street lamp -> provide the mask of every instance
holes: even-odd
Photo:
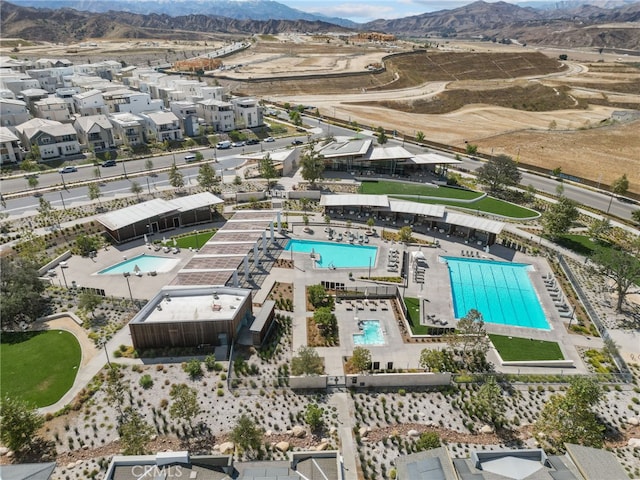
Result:
[[[63,187],[66,191],[67,187],[64,179],[64,176],[61,172],[60,175],[62,180],[63,186]]]
[[[60,195],[63,207],[63,208],[66,212],[66,207],[63,196],[61,190],[59,193]]]
[[[107,346],[107,342],[104,338],[100,340],[99,345],[100,346],[104,348],[105,353],[107,361],[108,364],[111,369],[112,365],[108,354]]]
[[[147,176],[146,180],[148,189],[148,193],[150,196],[150,188],[149,179]]]
[[[129,280],[130,274],[130,272],[123,272],[123,275],[126,280],[131,301],[133,302],[134,301],[133,298]]]

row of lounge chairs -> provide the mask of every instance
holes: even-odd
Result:
[[[480,252],[472,250],[462,250],[461,252],[461,256],[466,257],[471,257],[480,258]]]
[[[390,249],[388,253],[388,258],[387,271],[392,272],[397,272],[399,267],[399,253],[397,249]]]

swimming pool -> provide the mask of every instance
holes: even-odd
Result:
[[[373,246],[356,245],[306,240],[290,239],[284,250],[289,251],[305,253],[315,253],[320,255],[320,260],[316,262],[316,267],[321,268],[360,268],[375,267],[377,252],[377,247]]]
[[[385,344],[384,337],[379,320],[361,320],[357,323],[361,329],[362,333],[353,334],[353,338],[355,346],[368,345],[381,345]]]
[[[148,272],[152,271],[161,272],[167,272],[174,268],[179,261],[178,259],[142,254],[140,255],[113,265],[96,273],[101,275],[108,274],[121,274],[127,272],[132,273],[136,271],[136,265],[140,272]]]
[[[465,316],[471,308],[481,312],[485,322],[529,328],[546,329],[550,328],[527,272],[531,269],[532,265],[517,263],[513,263],[452,257],[440,257],[447,263],[450,277],[455,318],[460,318]]]

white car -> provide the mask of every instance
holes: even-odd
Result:
[[[273,142],[276,140],[272,137],[266,137],[264,140],[264,142]]]
[[[66,166],[58,170],[60,174],[77,172],[77,168],[74,166]]]
[[[231,146],[234,147],[241,147],[245,146],[245,141],[239,141],[237,142],[233,142]]]

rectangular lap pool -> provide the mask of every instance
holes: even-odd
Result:
[[[371,246],[355,245],[306,240],[290,239],[284,250],[289,251],[305,253],[313,253],[319,255],[319,260],[316,260],[316,267],[321,268],[366,268],[375,266],[377,251],[377,247]]]
[[[153,271],[160,272],[167,272],[173,269],[178,264],[179,260],[174,258],[169,258],[165,257],[142,254],[140,255],[120,262],[97,272],[98,275],[111,274],[121,274],[127,272],[134,273],[137,271],[145,273]]]
[[[546,329],[550,328],[527,272],[531,269],[532,265],[524,264],[459,258],[455,257],[440,257],[447,263],[451,285],[455,318],[462,318],[472,309],[478,310],[486,322],[527,328]]]
[[[358,320],[358,325],[362,332],[363,333],[353,334],[354,345],[358,346],[367,345],[384,345],[385,343],[384,337],[379,320]]]

